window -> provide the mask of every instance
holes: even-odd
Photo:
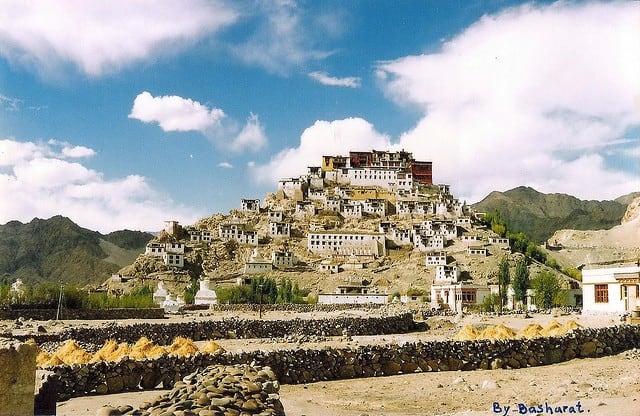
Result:
[[[596,284],[595,287],[595,302],[598,303],[608,303],[608,285],[606,284]]]

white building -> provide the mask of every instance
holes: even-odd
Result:
[[[260,210],[260,200],[258,199],[241,199],[241,211],[254,212],[259,212]]]
[[[347,202],[342,205],[341,212],[345,218],[362,218],[362,205],[357,202]]]
[[[163,262],[166,266],[172,267],[183,268],[184,266],[184,254],[180,253],[165,252],[162,256]]]
[[[321,293],[318,296],[318,304],[386,304],[388,301],[388,295],[385,293],[378,293],[377,288],[363,285],[350,284],[348,285],[338,286],[336,292],[327,294]]]
[[[274,222],[269,223],[270,236],[275,237],[290,237],[291,233],[291,224],[288,222]]]
[[[369,214],[374,215],[381,217],[385,217],[387,214],[387,208],[388,204],[387,200],[383,199],[368,199],[362,202],[362,211]]]
[[[231,239],[235,240],[240,244],[244,244],[257,246],[258,242],[258,238],[257,231],[250,228],[247,224],[234,222],[222,224],[219,227],[219,237],[223,239]]]
[[[256,248],[249,259],[245,264],[244,274],[254,274],[267,273],[273,270],[273,265],[271,261],[263,258],[260,254]]]
[[[189,230],[188,232],[190,237],[190,241],[196,242],[200,241],[205,242],[211,242],[212,240],[212,234],[210,230]]]
[[[166,251],[165,244],[161,243],[148,243],[145,248],[145,254],[161,257]]]
[[[482,304],[487,297],[491,294],[491,290],[489,286],[485,286],[470,284],[466,284],[462,282],[457,282],[453,283],[434,284],[431,288],[431,307],[438,310],[443,309],[447,309],[456,312],[460,312],[466,307],[474,307]]]
[[[355,231],[315,231],[308,233],[308,248],[311,252],[320,254],[365,255],[370,255],[376,257],[386,256],[385,238],[384,234],[377,232]]]
[[[307,182],[300,178],[284,178],[279,180],[278,185],[278,192],[282,192],[285,197],[297,201],[301,201],[305,199],[307,193],[308,187]]]
[[[489,244],[499,245],[506,246],[504,245],[509,245],[509,240],[508,238],[496,237],[489,237],[488,240]]]
[[[488,254],[486,247],[482,246],[469,246],[467,249],[467,254],[471,256],[487,256]]]
[[[292,267],[296,265],[297,259],[293,252],[286,251],[273,251],[271,254],[271,261],[274,267],[279,268],[283,268]]]
[[[430,252],[426,253],[425,264],[427,266],[446,266],[447,260],[446,252],[442,251],[436,252]]]
[[[620,314],[627,313],[640,310],[640,265],[626,266],[599,268],[586,268],[582,270],[583,308],[583,313],[597,313]]]
[[[456,265],[446,265],[439,264],[441,265],[436,265],[436,272],[435,283],[448,282],[458,282],[458,270]]]

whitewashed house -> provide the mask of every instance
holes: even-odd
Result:
[[[260,200],[258,199],[241,199],[241,211],[250,212],[259,212],[260,210]]]
[[[286,268],[295,266],[297,263],[297,259],[294,253],[287,251],[273,251],[271,254],[271,261],[274,267],[279,268]]]
[[[247,274],[254,274],[267,273],[273,270],[273,265],[271,261],[263,258],[260,254],[257,249],[254,249],[252,254],[245,264],[244,273]]]
[[[583,313],[592,313],[621,314],[640,311],[640,264],[613,267],[593,268],[589,267],[582,270]]]
[[[436,252],[427,252],[425,257],[425,266],[446,266],[447,260],[446,252],[442,251]]]

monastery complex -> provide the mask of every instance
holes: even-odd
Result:
[[[217,215],[184,228],[174,221],[166,221],[165,241],[148,243],[146,254],[162,261],[166,269],[177,274],[190,263],[189,253],[197,253],[202,259],[202,299],[214,300],[213,287],[224,282],[247,283],[254,276],[305,278],[301,285],[312,283],[320,303],[384,303],[389,301],[426,302],[435,310],[450,310],[455,312],[478,307],[490,296],[498,293],[496,274],[498,260],[510,253],[509,240],[494,233],[481,222],[483,213],[473,212],[467,204],[455,198],[447,184],[433,184],[433,162],[415,160],[410,151],[352,151],[347,156],[335,155],[322,156],[318,166],[310,166],[305,174],[280,180],[276,191],[262,200],[255,198],[241,199],[238,210],[232,210],[229,215]],[[616,306],[604,305],[603,285],[590,284],[588,299],[583,298],[581,282],[565,277],[563,281],[568,306],[596,305],[593,310],[634,309],[639,298],[637,282],[623,290],[629,294],[624,302],[616,301]],[[394,267],[389,266],[397,254],[404,253],[413,263],[412,283],[398,291],[393,282]],[[508,294],[508,308],[536,309],[535,292],[528,290],[526,303],[520,305],[514,301],[512,290]],[[625,278],[639,271],[625,270]],[[230,259],[223,257],[223,247]],[[231,242],[238,248],[230,251]]]

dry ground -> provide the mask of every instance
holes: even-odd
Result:
[[[508,415],[537,414],[528,410],[523,414],[521,404],[528,407],[548,404],[553,409],[558,406],[567,406],[566,411],[574,410],[593,415],[640,416],[640,353],[636,351],[595,359],[578,359],[556,365],[515,370],[423,373],[376,378],[368,378],[315,383],[303,385],[284,385],[281,389],[281,398],[288,416],[308,415],[367,416],[381,415],[504,415],[508,405]],[[375,343],[399,343],[424,340],[450,339],[464,324],[504,324],[517,330],[532,322],[546,326],[554,319],[561,323],[573,320],[584,326],[599,327],[619,324],[614,318],[576,315],[557,316],[539,315],[527,320],[521,316],[493,317],[468,315],[463,317],[429,318],[431,329],[427,332],[369,337],[329,338],[321,342],[301,343],[301,347],[316,347],[322,345],[352,345]],[[94,415],[102,405],[137,405],[162,393],[157,391],[77,398],[58,404],[58,415]],[[219,340],[220,345],[229,350],[292,348],[293,344],[278,340]],[[270,312],[264,315],[264,319],[280,319],[293,315]],[[336,314],[360,315],[366,312],[355,311]],[[201,316],[175,319],[206,319],[212,316]]]

